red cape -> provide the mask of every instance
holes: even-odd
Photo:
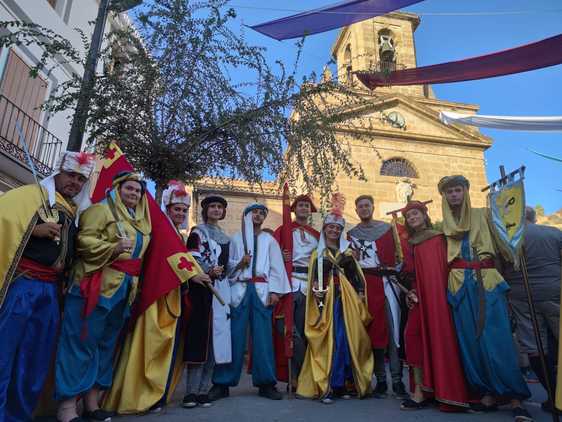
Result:
[[[287,294],[280,299],[273,312],[273,339],[275,356],[277,380],[288,382],[288,359],[292,357],[293,353],[292,335],[293,319],[293,299],[291,294]],[[282,240],[282,235],[284,227],[283,224],[274,231],[274,237],[278,242],[282,250],[287,249],[292,256],[292,241],[287,247]],[[318,240],[320,233],[308,225],[301,225],[292,220],[290,230],[291,233],[298,228],[302,228]],[[284,319],[284,333],[277,332],[275,321],[279,319]],[[290,284],[291,282],[291,271],[287,270]],[[285,266],[292,269],[292,265]]]
[[[385,308],[385,300],[386,300],[383,280],[381,276],[365,273],[366,285],[366,293],[369,312],[373,318],[367,329],[373,348],[380,349],[386,349],[390,336]],[[382,266],[395,266],[395,244],[392,230],[390,227],[385,233],[375,240],[377,251],[377,255]]]
[[[412,262],[415,270],[415,282],[412,288],[416,288],[419,303],[410,311],[405,333],[406,356],[409,365],[423,368],[423,391],[432,391],[437,400],[446,404],[467,404],[469,400],[467,386],[462,366],[453,320],[447,298],[448,273],[446,243],[443,235],[438,235],[415,245],[412,253],[407,260]]]
[[[301,228],[310,234],[318,240],[320,236],[320,232],[319,232],[310,226],[306,225],[301,225],[298,223],[294,221],[291,222],[291,227],[292,231],[297,230],[295,229]],[[277,240],[283,250],[283,246],[281,242],[281,233],[283,226],[279,226],[274,232],[274,238]]]

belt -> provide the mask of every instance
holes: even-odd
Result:
[[[362,268],[362,270],[365,275],[369,275],[378,276],[380,277],[385,276],[396,275],[396,271],[393,269],[391,269],[383,267],[371,267],[369,268]]]
[[[28,258],[22,257],[18,264],[17,270],[19,274],[29,278],[44,282],[53,283],[57,281],[61,272],[56,271],[54,268],[46,266]]]
[[[243,280],[239,280],[242,282],[249,283],[265,283],[267,282],[265,278],[263,277],[251,277],[253,278]]]
[[[80,283],[80,288],[81,296],[85,299],[83,317],[85,318],[92,313],[96,306],[98,301],[101,289],[103,267],[101,269],[84,277]],[[123,272],[132,276],[139,276],[141,272],[142,260],[138,258],[136,259],[132,259],[116,260],[108,266],[111,268]]]
[[[293,266],[292,271],[293,273],[304,274],[308,274],[308,267],[300,266]]]
[[[494,260],[489,258],[479,261],[468,261],[463,259],[455,258],[449,265],[449,269],[470,269],[474,270],[483,269],[488,269],[495,268]]]

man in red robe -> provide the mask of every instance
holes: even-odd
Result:
[[[410,201],[402,211],[409,235],[410,252],[405,258],[405,271],[415,275],[407,300],[410,310],[404,334],[407,362],[412,370],[414,390],[412,397],[403,401],[401,406],[402,410],[414,410],[426,407],[430,398],[435,398],[441,405],[441,410],[453,410],[452,406],[468,408],[468,393],[453,321],[447,298],[448,271],[446,241],[442,233],[432,229],[427,208],[421,201]]]
[[[376,398],[386,398],[387,390],[385,363],[385,349],[388,353],[393,386],[392,390],[397,399],[409,398],[402,381],[402,364],[399,357],[401,312],[400,305],[400,291],[390,279],[392,270],[397,265],[395,243],[391,225],[387,223],[373,219],[374,205],[373,197],[369,195],[362,195],[355,199],[356,212],[361,222],[347,233],[357,259],[364,272],[366,283],[368,308],[373,320],[368,329],[375,357],[375,372],[377,383],[373,393]]]
[[[304,332],[308,268],[310,257],[313,251],[318,247],[319,232],[312,228],[309,224],[311,213],[318,211],[308,195],[301,195],[296,197],[291,206],[291,210],[295,215],[295,220],[291,222],[292,238],[292,250],[282,244],[281,235],[283,226],[278,227],[273,235],[280,244],[285,262],[292,262],[292,273],[288,274],[292,288],[293,306],[293,356],[291,361],[293,377],[294,389],[303,363],[307,344]]]

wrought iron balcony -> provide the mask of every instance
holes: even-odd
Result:
[[[0,152],[4,153],[28,167],[28,162],[26,158],[24,149],[16,128],[16,121],[21,126],[31,158],[38,173],[42,176],[46,176],[51,173],[63,146],[63,142],[36,121],[29,115],[4,96],[0,94]]]

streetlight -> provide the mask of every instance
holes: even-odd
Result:
[[[97,18],[86,63],[76,108],[70,132],[67,149],[71,151],[80,151],[87,120],[87,113],[90,103],[99,53],[101,45],[106,21],[110,10],[120,14],[141,4],[144,0],[101,0],[99,5]]]

